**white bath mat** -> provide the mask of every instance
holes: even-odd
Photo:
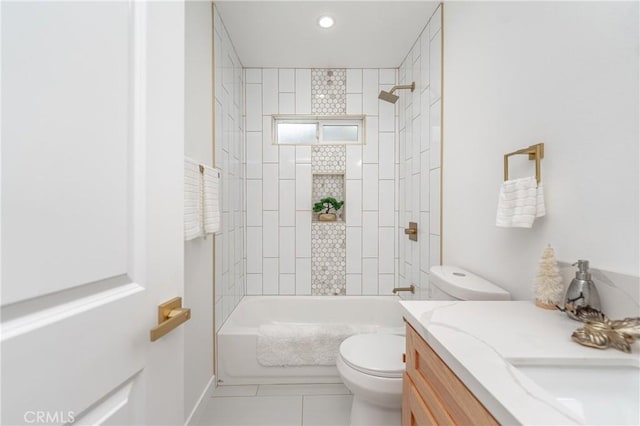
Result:
[[[263,366],[328,366],[335,365],[339,347],[343,340],[354,334],[376,332],[376,326],[339,324],[269,324],[260,326],[258,330],[257,359],[259,364]]]

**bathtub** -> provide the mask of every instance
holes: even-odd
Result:
[[[263,366],[258,363],[257,356],[258,326],[265,324],[344,324],[370,326],[377,332],[404,334],[404,325],[398,296],[245,296],[220,329],[217,335],[217,374],[220,385],[260,384],[342,383],[335,366]]]

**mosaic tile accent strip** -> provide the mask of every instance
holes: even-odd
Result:
[[[312,146],[312,153],[311,161],[312,167],[312,173],[334,173],[343,174],[346,170],[346,148],[344,145],[340,146],[336,145],[324,145],[322,146]]]
[[[323,174],[317,175],[313,175],[312,190],[312,202],[315,203],[326,197],[331,197],[335,198],[339,201],[345,201],[345,191],[344,174]],[[338,220],[344,220],[344,207],[337,211]],[[316,219],[314,212],[314,220]]]
[[[346,295],[346,224],[343,222],[317,222],[312,224],[312,284],[311,295]]]
[[[346,69],[323,69],[311,69],[312,85],[312,114],[332,115],[337,114],[346,114]]]
[[[312,295],[346,295],[346,225],[344,221],[336,222],[313,222],[311,239],[312,249],[311,281],[312,287]],[[346,170],[346,146],[325,146],[313,146],[311,160],[313,177],[312,190],[312,195],[314,202],[325,196],[332,196],[344,201],[344,174]],[[312,69],[312,114],[344,114],[346,110],[346,70]],[[326,175],[317,175],[321,173]]]

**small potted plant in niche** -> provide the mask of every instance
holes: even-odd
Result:
[[[314,212],[318,213],[318,221],[335,221],[337,217],[336,212],[344,205],[344,201],[338,201],[332,197],[326,197],[315,203],[313,207]],[[334,210],[333,214],[330,210]]]

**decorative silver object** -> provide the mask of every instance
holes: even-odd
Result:
[[[566,310],[573,318],[585,322],[584,327],[578,329],[572,333],[572,339],[576,342],[582,345],[599,349],[604,349],[611,347],[629,353],[631,352],[631,345],[636,339],[640,338],[640,317],[632,318],[626,318],[622,320],[610,320],[600,311],[589,306],[572,309],[567,305]]]
[[[591,279],[591,275],[589,271],[589,260],[579,260],[572,266],[578,266],[578,270],[575,277],[571,282],[567,289],[565,296],[565,302],[566,312],[569,317],[575,320],[581,320],[573,315],[574,308],[590,306],[596,309],[600,309],[600,303],[599,296],[594,283]]]

